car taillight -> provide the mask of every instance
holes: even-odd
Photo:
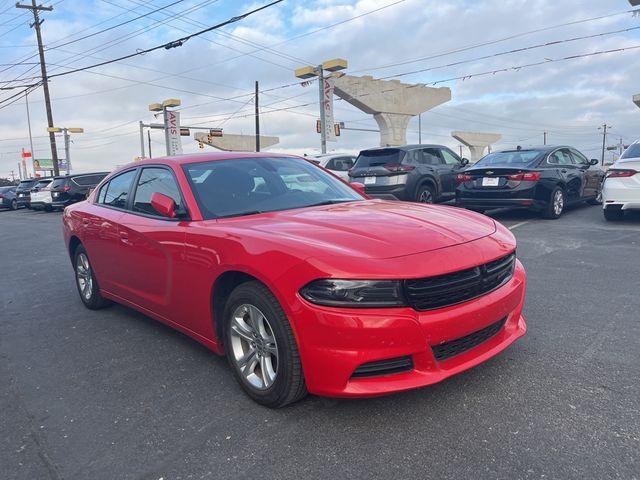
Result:
[[[415,166],[398,164],[390,163],[392,164],[388,164],[384,165],[384,168],[392,172],[405,172],[410,171],[415,169]]]
[[[71,190],[71,187],[67,185],[63,187],[62,191],[67,192]]]
[[[636,170],[630,169],[609,169],[606,175],[607,178],[614,178],[629,177],[633,176],[638,173]]]
[[[457,182],[461,183],[471,181],[473,180],[473,177],[471,175],[463,174],[457,174],[456,179]]]
[[[541,172],[536,171],[534,172],[528,172],[516,174],[512,174],[507,176],[507,180],[518,181],[536,181],[540,180],[541,176]]]

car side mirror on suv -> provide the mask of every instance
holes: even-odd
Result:
[[[599,161],[598,159],[591,159],[589,162],[590,165],[598,165]]]
[[[466,158],[462,158],[460,164],[461,162],[461,166],[465,166],[469,164],[471,162]]]

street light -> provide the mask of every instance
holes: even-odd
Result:
[[[163,112],[163,121],[165,137],[166,154],[171,156],[170,140],[167,109],[173,107],[177,107],[181,105],[181,100],[179,99],[172,98],[164,100],[162,103],[153,103],[149,105],[149,111],[154,112]],[[141,145],[144,146],[144,139],[141,126]],[[179,124],[178,127],[179,130]]]
[[[302,67],[295,70],[295,77],[302,79],[308,79],[314,77],[318,77],[319,93],[320,119],[321,147],[321,152],[326,154],[326,137],[327,139],[325,120],[324,95],[324,85],[325,81],[324,72],[325,70],[331,72],[342,70],[347,68],[347,61],[343,59],[337,58],[336,59],[328,60],[315,67],[311,66]]]
[[[58,133],[63,132],[64,137],[65,151],[65,155],[67,163],[67,174],[69,174],[71,170],[70,147],[70,138],[69,133],[83,133],[85,129],[75,127],[71,128],[63,127],[64,128],[52,127],[47,128],[47,132],[52,133]]]

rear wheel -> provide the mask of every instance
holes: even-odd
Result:
[[[12,210],[17,210],[18,207],[17,202],[14,198],[11,203],[10,208]]]
[[[225,308],[225,346],[227,357],[236,378],[245,392],[256,402],[269,407],[278,408],[294,402],[305,396],[307,391],[298,350],[291,326],[278,301],[264,285],[258,282],[247,282],[237,287],[230,295]]]
[[[603,209],[604,216],[607,221],[617,221],[622,219],[624,215],[624,211],[622,210],[621,206],[608,206]]]
[[[104,308],[112,303],[101,296],[99,287],[92,268],[85,248],[79,244],[74,253],[74,264],[76,279],[76,284],[82,301],[87,308],[94,310]]]
[[[560,187],[556,187],[552,192],[550,197],[549,202],[545,208],[542,213],[543,217],[549,219],[556,219],[560,217],[563,212],[565,203],[565,198],[564,191]]]
[[[435,192],[433,188],[429,185],[423,185],[418,189],[416,197],[416,202],[422,203],[431,204],[435,202]]]

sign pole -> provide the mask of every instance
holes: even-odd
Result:
[[[319,88],[320,114],[321,126],[321,153],[326,155],[326,136],[325,115],[324,92],[324,76],[322,64],[317,67],[318,74]]]

